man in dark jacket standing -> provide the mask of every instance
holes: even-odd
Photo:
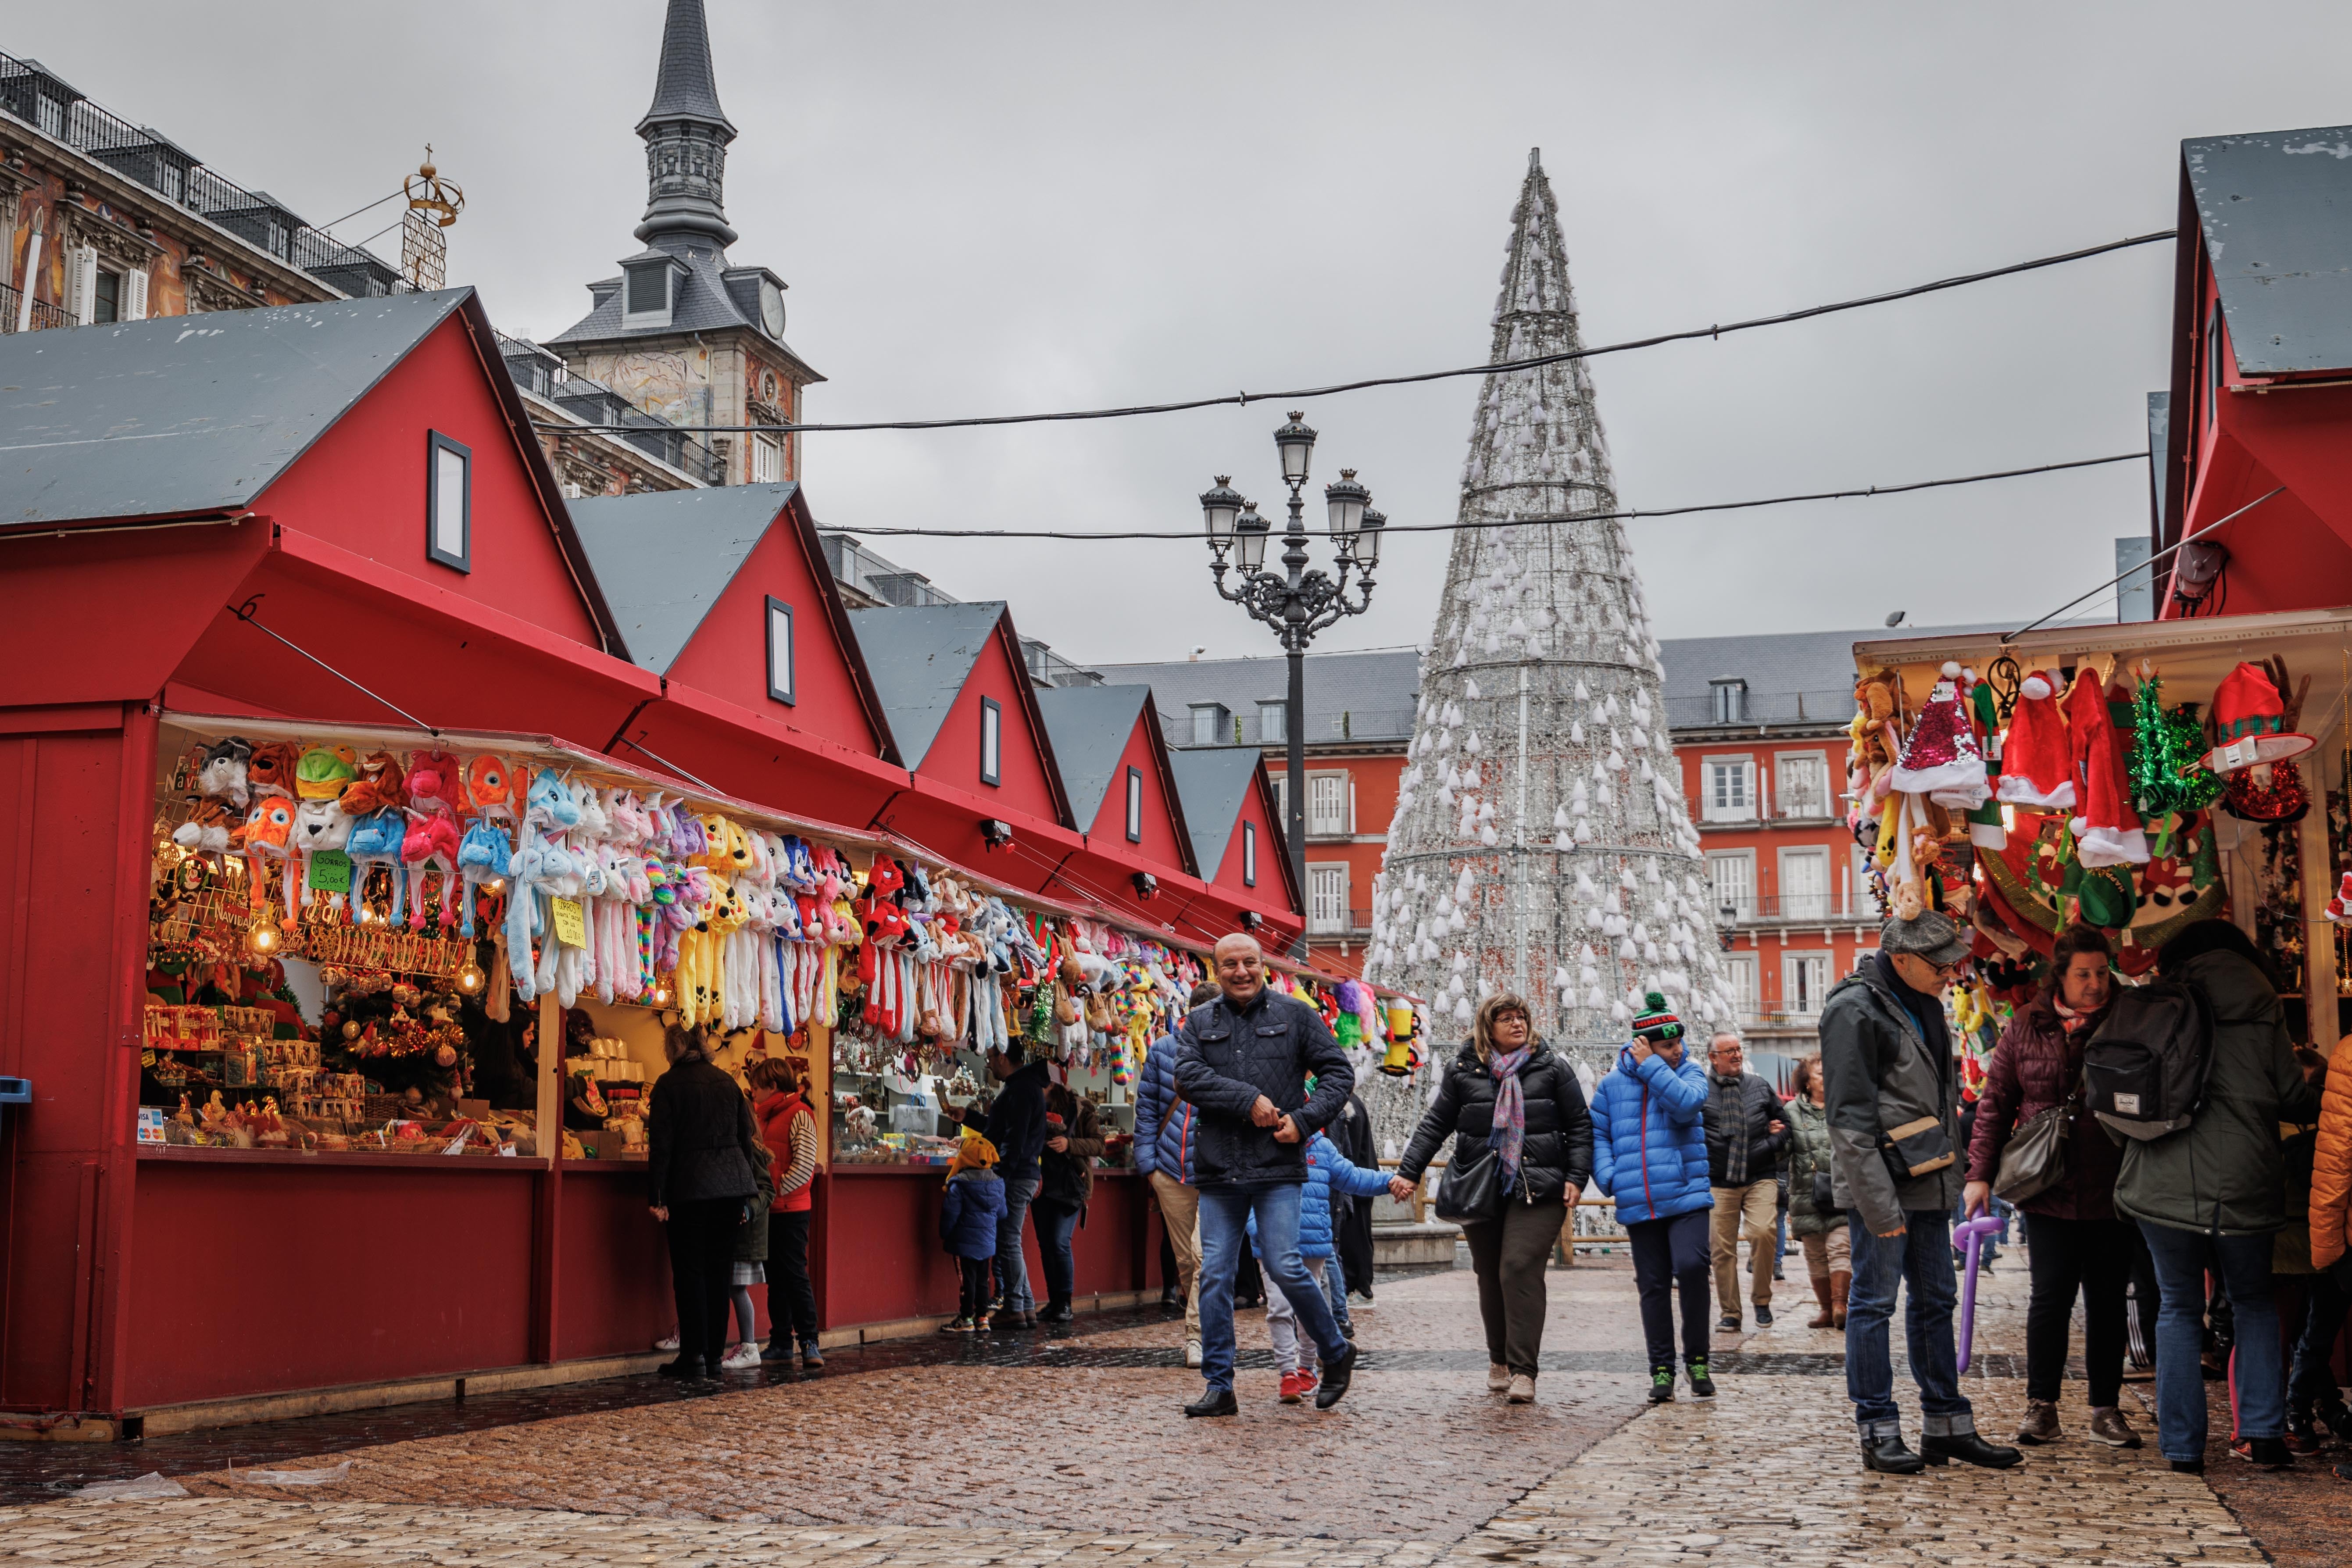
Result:
[[[1042,1180],[1039,1159],[1047,1137],[1045,1094],[1047,1066],[1044,1058],[1023,1064],[1021,1041],[1015,1040],[989,1055],[989,1070],[1000,1086],[989,1113],[983,1132],[1000,1153],[999,1172],[1004,1184],[1005,1211],[999,1222],[996,1271],[1003,1304],[989,1324],[997,1331],[1034,1329],[1037,1321],[1036,1306],[1026,1270],[1022,1229]]]
[[[1737,1248],[1742,1239],[1750,1243],[1753,1314],[1759,1328],[1771,1326],[1771,1279],[1780,1189],[1775,1170],[1788,1145],[1787,1109],[1766,1079],[1745,1070],[1744,1049],[1738,1035],[1724,1031],[1713,1038],[1710,1050],[1709,1097],[1704,1114],[1713,1207],[1709,1246],[1719,1311],[1718,1331],[1738,1333],[1742,1326],[1738,1293]]]
[[[1324,1373],[1315,1404],[1328,1410],[1346,1393],[1357,1357],[1304,1265],[1298,1247],[1301,1190],[1307,1180],[1304,1142],[1335,1120],[1352,1089],[1353,1070],[1315,1008],[1266,989],[1263,952],[1253,938],[1237,932],[1221,939],[1213,950],[1221,996],[1191,1011],[1176,1036],[1175,1086],[1199,1114],[1195,1163],[1202,1254],[1199,1279],[1205,1394],[1183,1408],[1189,1417],[1234,1415],[1233,1292],[1238,1258],[1254,1215],[1265,1273],[1283,1291],[1316,1343]],[[1317,1079],[1311,1099],[1304,1087],[1309,1074]]]
[[[1152,1044],[1137,1088],[1134,1142],[1136,1171],[1148,1180],[1161,1215],[1165,1238],[1175,1265],[1165,1283],[1181,1295],[1186,1321],[1186,1365],[1196,1368],[1202,1364],[1198,1272],[1200,1259],[1199,1200],[1194,1166],[1197,1112],[1176,1093],[1174,1072],[1177,1042],[1171,1034]],[[1211,981],[1194,985],[1188,1002],[1196,1007],[1217,997],[1220,988]]]
[[[1865,1469],[1906,1476],[1952,1458],[1998,1468],[2019,1463],[2020,1450],[1989,1444],[1976,1432],[1971,1404],[1959,1393],[1952,1321],[1958,1295],[1950,1251],[1950,1216],[1960,1194],[1957,1073],[1940,996],[1967,966],[1970,944],[1951,918],[1929,910],[1910,920],[1889,919],[1881,928],[1879,948],[1831,992],[1822,1014],[1821,1035],[1835,1202],[1848,1212],[1853,1272],[1846,1331],[1846,1371]],[[1916,1454],[1904,1445],[1894,1392],[1889,1334],[1897,1285],[1906,1287],[1908,1343],[1923,1415],[1922,1449]]]

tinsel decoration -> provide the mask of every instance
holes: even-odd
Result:
[[[2161,705],[2161,677],[2150,672],[2139,683],[2133,700],[2133,742],[2128,761],[2129,785],[2135,806],[2144,819],[2153,823],[2170,816],[2201,810],[2222,796],[2225,783],[2203,763],[2206,743],[2194,704],[2184,704],[2168,711]]]

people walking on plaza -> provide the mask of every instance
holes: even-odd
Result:
[[[959,1316],[940,1329],[943,1333],[966,1334],[984,1331],[991,1297],[992,1266],[997,1247],[997,1227],[1005,1209],[1004,1184],[996,1172],[997,1150],[983,1135],[970,1132],[961,1139],[950,1165],[940,1220],[943,1249],[957,1259],[960,1278]]]
[[[1255,938],[1237,932],[1220,939],[1213,952],[1221,994],[1190,1012],[1178,1034],[1175,1078],[1178,1092],[1199,1110],[1195,1160],[1202,1250],[1201,1292],[1204,1394],[1183,1408],[1189,1416],[1234,1415],[1233,1289],[1248,1225],[1255,1217],[1268,1282],[1279,1286],[1316,1345],[1323,1369],[1316,1406],[1328,1409],[1343,1396],[1351,1382],[1357,1353],[1342,1335],[1298,1255],[1301,1190],[1307,1179],[1304,1142],[1333,1121],[1352,1088],[1353,1070],[1316,1009],[1267,987],[1264,954]],[[1311,1097],[1305,1087],[1310,1073],[1317,1081]]]
[[[736,1241],[758,1187],[753,1173],[761,1142],[750,1103],[731,1076],[711,1063],[704,1037],[672,1025],[664,1035],[668,1068],[655,1080],[649,1098],[647,1123],[650,1212],[666,1228],[679,1339],[678,1356],[657,1370],[667,1377],[716,1377],[724,1354]]]
[[[1647,1014],[1636,1019],[1637,1032],[1595,1089],[1591,1109],[1595,1184],[1612,1198],[1631,1247],[1654,1404],[1673,1401],[1675,1384],[1675,1300],[1679,1295],[1683,1327],[1683,1364],[1695,1398],[1704,1401],[1717,1396],[1708,1364],[1710,1182],[1704,1114],[1708,1094],[1706,1067],[1686,1052],[1676,1021]]]
[[[2209,1426],[2201,1374],[2200,1317],[2208,1267],[2218,1274],[2231,1310],[2236,1352],[2231,1363],[2238,1421],[2232,1452],[2267,1468],[2293,1464],[2285,1442],[2285,1373],[2271,1273],[2274,1238],[2287,1220],[2279,1125],[2316,1120],[2325,1064],[2298,1062],[2268,967],[2248,938],[2226,919],[2209,919],[2191,925],[2158,952],[2158,976],[2198,986],[2210,1008],[2210,1039],[2203,1092],[2189,1127],[2156,1139],[2126,1141],[2115,1191],[2116,1211],[2138,1224],[2156,1265],[2161,1289],[2156,1367],[2159,1448],[2176,1470],[2201,1470]]]
[[[2137,1448],[2142,1443],[2118,1405],[2126,1338],[2126,1291],[2135,1256],[2134,1226],[2115,1215],[2115,1188],[2122,1154],[2084,1101],[2084,1048],[2108,1012],[2113,991],[2109,941],[2097,928],[2076,924],[2061,932],[2053,943],[2052,984],[2039,997],[2017,1010],[1988,1059],[1969,1139],[1964,1206],[1969,1215],[1990,1213],[1994,1179],[2017,1132],[2045,1114],[2067,1118],[2053,1181],[2021,1201],[2031,1283],[2026,1329],[2027,1409],[2016,1439],[2031,1446],[2055,1442],[2064,1434],[2057,1410],[2075,1300],[2082,1300],[2090,1439],[2111,1447]]]
[[[1375,1166],[1368,1169],[1352,1163],[1324,1132],[1310,1137],[1306,1149],[1307,1180],[1301,1194],[1297,1247],[1309,1277],[1328,1303],[1332,1294],[1331,1284],[1339,1268],[1336,1249],[1339,1211],[1358,1197],[1390,1192],[1391,1184]],[[1316,1391],[1318,1381],[1316,1347],[1299,1335],[1297,1311],[1276,1281],[1267,1279],[1266,1328],[1281,1376],[1280,1401],[1295,1404]],[[1253,1221],[1250,1238],[1254,1252],[1262,1249]]]
[[[1738,1246],[1744,1239],[1750,1247],[1751,1301],[1759,1327],[1771,1326],[1771,1287],[1780,1190],[1775,1170],[1788,1142],[1787,1110],[1767,1079],[1746,1070],[1744,1048],[1738,1035],[1722,1031],[1711,1040],[1706,1129],[1713,1211],[1710,1248],[1719,1312],[1718,1331],[1737,1333],[1743,1327],[1738,1289]]]
[[[1788,1225],[1801,1249],[1819,1310],[1806,1326],[1815,1329],[1844,1327],[1852,1271],[1848,1216],[1835,1200],[1825,1082],[1818,1052],[1799,1060],[1787,1106],[1790,1118]]]
[[[1499,992],[1479,1005],[1471,1037],[1444,1067],[1433,1099],[1402,1157],[1391,1190],[1401,1200],[1409,1197],[1445,1140],[1454,1139],[1452,1163],[1465,1169],[1487,1149],[1498,1161],[1497,1207],[1492,1216],[1461,1221],[1477,1279],[1480,1309],[1489,1356],[1488,1386],[1521,1404],[1533,1400],[1548,1309],[1545,1271],[1570,1214],[1592,1173],[1594,1153],[1591,1115],[1573,1067],[1533,1034],[1530,1007],[1517,994]]]
[[[1932,910],[1882,924],[1878,946],[1827,997],[1819,1025],[1832,1160],[1834,1202],[1846,1209],[1853,1273],[1846,1324],[1846,1374],[1865,1469],[1909,1475],[1950,1459],[2000,1468],[2021,1461],[2019,1449],[1987,1443],[1976,1431],[1972,1405],[1959,1392],[1953,1321],[1958,1291],[1950,1254],[1951,1215],[1962,1184],[1957,1115],[1957,1072],[1940,994],[1967,968],[1970,942],[1948,916]],[[1907,1342],[1924,1421],[1920,1450],[1905,1446],[1894,1389],[1889,1329],[1899,1286],[1906,1299]]]
[[[983,1131],[999,1153],[999,1172],[1005,1187],[1006,1211],[1000,1221],[995,1278],[1002,1305],[989,1325],[999,1332],[1034,1328],[1038,1317],[1024,1256],[1023,1228],[1043,1180],[1039,1161],[1047,1138],[1045,1094],[1049,1066],[1044,1058],[1024,1063],[1022,1040],[1015,1038],[988,1053],[988,1069],[998,1086]]]
[[[798,1345],[803,1368],[816,1371],[824,1366],[809,1253],[814,1178],[818,1163],[817,1128],[806,1079],[793,1058],[768,1058],[753,1062],[747,1070],[762,1139],[772,1158],[775,1194],[769,1212],[768,1263],[771,1339],[762,1361],[790,1363]]]
[[[1200,1258],[1199,1201],[1194,1163],[1198,1122],[1194,1108],[1176,1093],[1174,1077],[1176,1042],[1172,1033],[1152,1044],[1137,1083],[1134,1144],[1136,1170],[1148,1181],[1161,1216],[1164,1237],[1176,1264],[1171,1282],[1181,1295],[1185,1315],[1186,1366],[1197,1369],[1202,1362],[1198,1277]],[[1204,980],[1192,987],[1187,1005],[1195,1009],[1220,994],[1216,983]]]
[[[1343,1331],[1352,1339],[1352,1312],[1373,1308],[1373,1196],[1334,1198],[1333,1212],[1338,1265],[1326,1282]],[[1380,1155],[1369,1110],[1359,1095],[1351,1093],[1339,1119],[1326,1134],[1354,1165],[1370,1171],[1379,1168]]]
[[[1107,1145],[1094,1102],[1058,1082],[1046,1089],[1046,1136],[1040,1158],[1041,1184],[1032,1207],[1047,1288],[1047,1303],[1040,1317],[1044,1322],[1068,1322],[1074,1316],[1075,1276],[1074,1235],[1082,1224],[1093,1189],[1093,1165]]]
[[[757,1156],[752,1163],[756,1191],[747,1208],[747,1219],[738,1233],[730,1276],[730,1298],[737,1340],[720,1363],[723,1371],[747,1370],[761,1365],[763,1352],[756,1334],[756,1308],[750,1288],[766,1282],[765,1264],[769,1249],[771,1209],[774,1196],[773,1156],[762,1142],[753,1145]]]

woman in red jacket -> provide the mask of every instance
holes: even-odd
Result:
[[[803,1367],[811,1371],[824,1366],[808,1258],[814,1176],[817,1167],[817,1132],[805,1082],[783,1059],[772,1058],[751,1064],[747,1073],[754,1093],[754,1112],[772,1157],[776,1194],[770,1214],[769,1259],[772,1340],[762,1360],[791,1362],[796,1340]]]
[[[2084,1048],[2113,995],[2108,940],[2097,928],[2075,924],[2059,934],[2053,947],[2053,981],[2048,991],[2017,1012],[1989,1060],[1969,1149],[1964,1204],[1971,1215],[1986,1211],[2004,1150],[2016,1130],[2041,1111],[2074,1100],[2076,1110],[2061,1153],[2065,1172],[2056,1183],[2022,1203],[2032,1279],[2027,1327],[2027,1414],[2016,1436],[2021,1444],[2049,1444],[2063,1436],[2055,1409],[2066,1357],[2069,1323],[2078,1290],[2084,1303],[2085,1370],[2093,1415],[2087,1436],[2110,1447],[2138,1448],[2142,1442],[2117,1407],[2126,1337],[2126,1289],[2135,1260],[2136,1227],[2116,1215],[2113,1199],[2122,1156],[2080,1099]]]

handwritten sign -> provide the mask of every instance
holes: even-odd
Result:
[[[308,862],[307,881],[309,888],[316,892],[348,893],[352,886],[353,867],[348,853],[339,850],[321,850],[310,856]]]
[[[583,910],[578,901],[553,897],[550,901],[552,926],[556,941],[565,946],[585,949],[586,937]]]

